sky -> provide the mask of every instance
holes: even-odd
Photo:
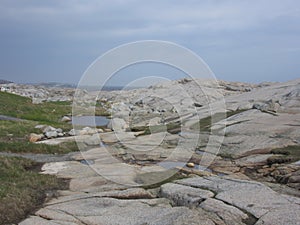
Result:
[[[59,82],[76,84],[93,61],[111,49],[126,43],[143,40],[160,40],[173,42],[191,50],[201,57],[208,65],[218,79],[233,81],[255,82],[292,80],[300,77],[300,1],[296,0],[180,0],[149,1],[135,0],[24,0],[0,0],[0,78],[20,83]],[[122,79],[115,79],[114,85],[124,85],[132,80],[135,75],[144,69],[141,67],[124,70]],[[161,70],[166,73],[174,74],[173,79],[178,77],[172,68],[168,70]],[[147,74],[151,75],[152,70],[146,64]],[[157,75],[159,68],[153,68],[153,76]]]

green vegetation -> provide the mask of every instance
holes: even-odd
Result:
[[[63,143],[56,146],[52,146],[44,144],[37,144],[28,142],[30,132],[31,133],[40,133],[40,130],[34,128],[38,123],[34,121],[0,121],[0,151],[4,152],[27,153],[42,153],[47,154],[45,153],[54,154],[54,153],[61,154],[66,153],[74,151],[78,151],[78,148],[75,142]]]
[[[71,124],[61,123],[62,116],[66,115],[71,114],[72,110],[72,102],[46,102],[39,104],[33,104],[31,99],[26,97],[19,96],[14,94],[4,92],[0,92],[0,103],[2,107],[0,109],[0,114],[28,120],[36,121],[40,123],[44,123],[48,125],[52,125],[54,126],[58,125],[62,128],[71,128]],[[103,107],[99,104],[96,104],[95,115],[100,116],[110,116],[109,112]],[[82,108],[83,115],[87,108]]]
[[[1,143],[0,141],[0,151],[3,152],[24,153],[30,153],[51,154],[65,154],[71,152],[78,151],[78,148],[76,142],[68,142],[62,143],[58,145],[37,144],[26,142],[21,142]]]
[[[14,117],[28,120],[37,121],[41,123],[45,123],[49,125],[57,125],[57,124],[61,125],[60,120],[63,115],[71,114],[72,107],[70,102],[47,102],[39,104],[33,104],[30,98],[28,98],[16,95],[10,93],[0,92],[0,103],[2,107],[0,109],[0,114]],[[63,124],[64,126],[68,125],[70,128],[70,124]]]
[[[38,170],[41,165],[30,160],[12,157],[0,157],[0,224],[15,224],[25,218],[25,216],[39,208],[43,203],[46,197],[46,193],[49,193],[59,189],[68,189],[68,182],[65,180],[59,179],[54,176],[39,174],[33,170]]]
[[[272,164],[277,163],[282,164],[280,163],[294,162],[300,160],[300,146],[285,146],[287,147],[273,149],[271,152],[273,154],[278,154],[282,156],[273,156],[268,159],[268,164]]]
[[[195,130],[199,130],[199,128],[201,132],[211,132],[211,130],[212,122],[216,123],[224,119],[226,119],[234,115],[244,112],[246,110],[235,110],[237,111],[232,111],[224,113],[216,113],[213,115],[200,119],[200,121],[196,123],[191,126],[191,129]]]
[[[64,123],[60,121],[63,116],[71,113],[72,107],[70,102],[48,102],[40,104],[32,104],[31,99],[7,93],[0,92],[0,115],[4,115],[23,119],[19,121],[0,121],[0,152],[28,153],[61,154],[67,153],[73,151],[79,151],[75,142],[64,143],[54,146],[42,144],[29,143],[29,137],[30,133],[41,133],[42,131],[34,128],[36,125],[41,124],[49,125],[67,130],[71,129],[71,124]],[[43,175],[36,173],[40,170],[41,164],[26,159],[13,157],[0,157],[0,224],[10,224],[17,223],[42,205],[46,197],[46,193],[59,189],[66,189],[68,186],[68,182],[49,175]]]

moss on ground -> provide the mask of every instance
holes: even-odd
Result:
[[[75,142],[64,143],[54,146],[43,144],[38,144],[28,142],[30,132],[31,133],[40,133],[40,130],[34,128],[38,123],[34,121],[0,121],[0,151],[3,152],[26,153],[37,153],[52,154],[56,153],[58,154],[62,154],[74,151],[78,151],[78,148]]]

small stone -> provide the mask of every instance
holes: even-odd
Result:
[[[63,122],[70,122],[71,120],[71,118],[67,116],[63,116],[61,120]]]
[[[79,131],[82,133],[88,135],[92,135],[97,133],[98,132],[97,129],[95,129],[88,127],[86,127],[81,130],[83,131]]]
[[[76,136],[78,133],[75,129],[71,129],[68,133],[68,135],[72,136]]]
[[[47,126],[48,125],[36,125],[35,128],[36,129],[44,130]]]
[[[43,135],[39,134],[31,133],[29,139],[30,142],[34,143],[41,140],[43,137]]]
[[[63,137],[64,135],[64,133],[58,133],[57,136],[59,137]]]
[[[191,168],[195,167],[195,164],[191,162],[186,164],[188,168],[189,167]]]
[[[49,132],[56,131],[56,128],[55,128],[51,126],[47,126],[43,129],[43,133]]]
[[[98,134],[96,134],[92,135],[92,136],[85,139],[84,142],[86,144],[90,146],[100,145],[100,138]]]
[[[105,131],[103,132],[112,132],[112,130],[107,128],[103,130]]]
[[[64,131],[60,128],[57,128],[56,131],[58,133],[62,133]]]
[[[57,131],[49,131],[45,133],[45,135],[48,139],[55,138],[59,135],[58,134]]]

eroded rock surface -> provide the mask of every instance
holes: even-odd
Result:
[[[193,81],[189,78],[155,85],[149,88],[125,91],[105,92],[100,95],[100,103],[113,106],[109,109],[113,117],[109,132],[79,135],[75,134],[90,149],[72,157],[73,161],[46,164],[43,169],[45,173],[55,174],[60,177],[71,179],[69,191],[60,192],[60,196],[46,203],[45,206],[20,224],[177,224],[260,225],[264,224],[293,225],[300,223],[300,198],[283,194],[281,190],[269,187],[270,183],[259,183],[264,181],[289,185],[299,197],[300,183],[299,147],[300,143],[300,79],[284,83],[272,83],[256,85],[220,81],[217,87],[214,81],[205,80]],[[174,168],[185,165],[189,158],[195,168],[185,168],[177,173],[184,177],[182,173],[199,175],[186,179],[170,180],[151,189],[155,178],[163,179],[166,167]],[[202,171],[201,159],[209,157],[209,170]],[[89,147],[103,143],[109,146],[91,149]],[[94,98],[87,96],[83,100]],[[181,143],[188,143],[180,148]],[[202,91],[198,91],[200,83]]]

